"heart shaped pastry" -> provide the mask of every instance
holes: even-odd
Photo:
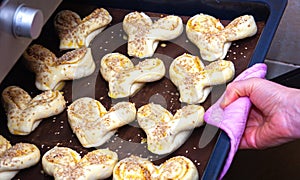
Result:
[[[87,148],[90,147],[96,147],[101,145],[107,141],[110,137],[114,135],[118,128],[127,124],[135,120],[136,114],[136,109],[134,104],[129,102],[120,102],[116,104],[108,111],[106,109],[100,102],[91,98],[85,97],[79,99],[75,101],[69,106],[67,111],[68,115],[68,119],[71,127],[73,131],[83,146]]]
[[[154,53],[158,45],[159,41],[166,41],[174,39],[180,35],[183,31],[183,26],[182,19],[177,16],[171,15],[161,18],[154,22],[153,22],[149,16],[142,12],[141,13],[137,12],[133,12],[126,15],[123,21],[123,30],[127,33],[128,37],[128,47],[127,51],[129,56],[133,56],[141,58],[147,57],[151,57]]]
[[[32,98],[27,92],[20,88],[15,86],[6,87],[2,93],[3,104],[7,115],[7,125],[10,132],[15,135],[27,135],[34,131],[42,120],[42,119],[56,115],[60,113],[64,110],[66,106],[66,102],[62,94],[58,91],[46,91]]]
[[[35,145],[27,143],[18,143],[12,146],[11,145],[9,141],[2,136],[0,134],[0,176],[2,180],[9,180],[13,178],[20,170],[33,166],[39,162],[40,158],[40,152],[38,148]]]
[[[82,48],[71,51],[58,58],[51,51],[44,47],[40,45],[34,44],[25,51],[23,55],[26,61],[28,68],[36,74],[36,87],[41,90],[47,90],[60,89],[61,85],[62,85],[64,80],[70,80],[77,79],[91,75],[94,71],[96,66],[95,65],[90,48]]]
[[[167,110],[158,104],[150,103],[139,108],[137,114],[137,118],[139,126],[146,132],[147,138],[147,142],[148,150],[155,154],[165,154],[170,153],[174,151],[180,147],[185,142],[192,132],[196,127],[200,127],[204,123],[203,119],[204,111],[204,107],[197,105],[191,105],[185,106],[181,109],[177,110],[174,116]]]
[[[91,40],[97,35],[104,30],[107,25],[111,22],[112,18],[107,10],[103,8],[97,8],[88,16],[81,20],[80,16],[76,13],[72,11],[68,10],[64,10],[60,12],[55,16],[54,25],[58,33],[60,40],[60,49],[71,49],[84,47],[88,47]]]
[[[247,15],[241,16],[235,19],[231,22],[224,28],[220,21],[212,16],[200,13],[194,16],[189,19],[186,26],[186,30],[187,36],[191,42],[195,44],[199,48],[202,59],[209,61],[214,61],[220,59],[224,59],[230,46],[231,46],[231,42],[255,35],[257,31],[256,23],[252,15]]]
[[[109,91],[108,95],[112,98],[121,98],[128,97],[132,95],[142,88],[143,85],[148,82],[153,82],[161,79],[165,74],[165,67],[163,61],[157,58],[153,58],[144,60],[145,61],[141,61],[135,66],[130,59],[123,55],[119,53],[111,53],[106,55],[102,58],[101,63],[100,71],[104,79],[109,82]]]
[[[42,163],[43,169],[48,175],[53,176],[55,180],[72,179],[104,179],[109,177],[112,175],[113,169],[118,160],[118,154],[108,149],[98,149],[90,152],[86,154],[83,158],[75,151],[69,148],[65,147],[54,147],[45,153],[42,158]]]
[[[212,90],[212,86],[216,85],[223,84],[229,81],[234,77],[235,71],[234,64],[230,61],[222,60],[218,60],[213,62],[206,66],[202,63],[199,57],[188,54],[183,54],[175,59],[171,64],[169,69],[169,73],[171,81],[176,85],[179,91],[180,95],[180,101],[186,103],[191,104],[195,104],[204,102],[211,91]]]
[[[167,179],[178,180],[199,180],[199,175],[197,169],[191,160],[183,156],[176,156],[169,159],[165,162],[159,166],[156,166],[151,162],[147,159],[135,156],[130,156],[118,162],[115,166],[113,172],[113,180],[141,179],[154,180],[163,180]]]

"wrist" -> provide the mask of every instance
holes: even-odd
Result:
[[[286,93],[288,94],[287,99],[285,99],[286,111],[286,115],[287,115],[286,119],[290,126],[291,132],[290,137],[294,139],[300,139],[300,89],[294,89],[290,88],[291,92],[290,93]]]

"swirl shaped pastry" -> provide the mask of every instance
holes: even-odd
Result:
[[[151,179],[152,175],[156,173],[157,169],[153,163],[146,159],[135,156],[131,156],[123,159],[116,164],[113,170],[113,180],[142,179]]]
[[[132,156],[125,158],[118,162],[115,166],[113,172],[113,180],[121,180],[138,179],[159,180],[157,179],[164,180],[170,179],[175,180],[199,180],[199,175],[197,169],[191,160],[183,156],[176,156],[169,159],[165,162],[159,166],[155,166],[153,163],[146,159],[135,156]]]
[[[232,41],[243,39],[255,35],[257,31],[256,23],[253,16],[249,15],[244,15],[239,17],[230,22],[225,28],[220,21],[212,16],[200,13],[194,16],[189,19],[186,26],[186,31],[188,39],[198,47],[200,51],[201,59],[209,61],[214,61],[220,59],[224,59],[230,46]]]
[[[106,27],[112,20],[111,16],[107,10],[103,8],[97,8],[88,16],[81,20],[80,16],[76,13],[72,11],[68,10],[64,10],[58,13],[55,17],[54,26],[58,33],[60,40],[60,49],[72,49],[84,47],[88,47],[91,40],[93,40],[95,36],[102,32]]]
[[[68,108],[67,112],[70,125],[73,131],[76,135],[80,142],[84,147],[96,147],[101,145],[107,141],[110,137],[114,135],[118,128],[127,124],[135,120],[136,114],[136,109],[134,104],[129,102],[120,102],[116,104],[108,111],[106,109],[100,102],[91,98],[85,97],[77,100],[72,103]]]
[[[113,169],[118,160],[118,154],[108,149],[99,149],[91,151],[81,158],[80,154],[73,150],[69,148],[65,147],[54,147],[45,153],[42,158],[42,163],[43,169],[48,175],[53,176],[55,180],[74,179],[83,179],[81,180],[90,179],[104,179],[109,177],[112,175]]]
[[[9,180],[13,178],[20,170],[33,166],[39,162],[40,158],[40,152],[38,148],[35,145],[27,143],[18,143],[12,146],[11,146],[10,142],[0,135],[0,147],[1,151],[0,156],[0,176],[2,180]]]
[[[158,177],[158,179],[163,180],[171,179],[176,180],[197,180],[199,179],[199,175],[196,167],[192,161],[190,159],[183,156],[176,156],[169,159],[165,162],[159,166]]]
[[[202,63],[199,57],[188,54],[183,54],[175,59],[171,64],[169,69],[169,73],[171,81],[176,85],[179,91],[180,95],[180,101],[186,103],[191,104],[195,104],[204,102],[211,91],[212,90],[212,86],[216,85],[223,84],[229,81],[234,77],[235,71],[234,64],[230,61],[223,60],[219,60],[212,62],[206,66]]]
[[[91,75],[94,71],[96,66],[92,56],[91,49],[89,48],[82,48],[71,51],[66,53],[58,58],[51,51],[44,47],[40,45],[35,44],[31,46],[24,52],[23,57],[25,58],[27,67],[36,74],[36,79],[35,86],[40,90],[48,90],[59,89],[63,83],[64,80],[72,80],[77,79]]]
[[[62,94],[58,91],[46,91],[32,98],[27,92],[20,88],[16,86],[10,86],[5,88],[2,94],[3,103],[7,116],[7,125],[10,132],[15,135],[27,135],[34,131],[42,120],[42,119],[56,115],[60,113],[64,110],[66,106],[66,102]]]
[[[177,16],[171,15],[161,18],[154,22],[153,23],[149,16],[142,12],[133,12],[126,15],[123,21],[123,30],[127,33],[128,37],[128,47],[127,51],[129,56],[134,56],[140,58],[151,57],[154,53],[158,45],[159,41],[166,41],[174,39],[180,35],[183,31],[183,26],[182,19]]]
[[[123,55],[119,53],[111,53],[106,55],[102,58],[101,63],[100,71],[104,79],[109,82],[109,90],[108,95],[112,98],[121,98],[128,97],[132,95],[142,88],[145,83],[149,82],[153,82],[161,79],[165,74],[165,67],[163,61],[157,58],[146,59],[140,62],[134,66],[130,59]]]
[[[174,151],[180,147],[187,139],[194,129],[194,128],[199,127],[204,124],[203,118],[204,112],[204,107],[197,105],[189,105],[185,106],[181,109],[177,110],[174,116],[167,110],[160,105],[151,103],[150,103],[139,108],[137,112],[137,118],[139,126],[146,132],[147,138],[147,142],[148,150],[155,154],[165,154],[170,153]]]

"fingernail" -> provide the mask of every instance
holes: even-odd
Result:
[[[226,100],[226,98],[224,97],[221,102],[220,105],[220,106],[223,110],[227,105]]]

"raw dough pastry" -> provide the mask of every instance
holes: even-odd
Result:
[[[84,97],[77,100],[72,103],[68,108],[68,119],[71,127],[73,131],[76,135],[82,145],[87,148],[92,147],[96,147],[101,145],[105,143],[108,139],[114,135],[118,128],[127,124],[135,120],[136,116],[136,109],[134,104],[129,102],[120,102],[116,104],[107,112],[106,108],[98,101],[88,97]]]
[[[20,170],[33,166],[39,162],[40,158],[40,152],[38,148],[35,145],[27,143],[18,143],[12,146],[11,145],[9,141],[2,136],[0,134],[0,174],[1,180],[9,180],[13,178]]]
[[[194,16],[189,19],[186,26],[186,30],[187,36],[190,40],[193,43],[199,48],[201,57],[204,60],[210,61],[214,61],[220,59],[224,59],[230,46],[232,41],[243,39],[255,35],[257,31],[256,23],[252,15],[244,15],[239,17],[235,19],[231,22],[224,28],[224,27],[219,20],[209,15],[203,14],[202,13]]]
[[[66,53],[62,56],[58,58],[51,51],[44,47],[40,45],[34,44],[25,51],[23,55],[26,60],[27,67],[36,74],[36,87],[40,90],[47,90],[60,89],[62,85],[64,80],[70,80],[77,79],[91,75],[94,71],[96,66],[92,56],[91,49],[89,48],[82,48],[71,51]]]
[[[130,156],[118,162],[115,166],[113,172],[113,180],[125,180],[134,179],[163,180],[171,179],[176,180],[199,180],[199,175],[197,169],[191,160],[183,156],[176,156],[169,159],[165,162],[159,166],[155,166],[153,163],[146,159],[135,156]]]
[[[81,20],[80,16],[76,13],[72,11],[68,10],[64,10],[58,13],[55,18],[54,25],[58,33],[60,40],[60,49],[71,49],[84,47],[88,47],[91,40],[97,35],[104,30],[107,25],[111,22],[112,18],[107,10],[103,8],[98,8],[93,11],[90,15]]]
[[[170,15],[159,19],[153,22],[149,16],[142,12],[141,13],[137,12],[133,12],[126,15],[123,21],[123,30],[127,33],[128,37],[128,47],[127,51],[129,56],[134,56],[139,58],[150,57],[153,55],[158,45],[159,41],[166,41],[174,39],[180,35],[183,31],[183,25],[182,20],[179,16]]]
[[[204,102],[211,91],[212,90],[212,86],[216,85],[223,84],[229,81],[234,77],[235,71],[234,64],[230,61],[222,60],[218,60],[213,62],[206,66],[202,63],[199,57],[188,54],[183,54],[175,59],[170,66],[169,71],[170,78],[172,82],[176,85],[179,91],[180,95],[180,101],[186,103],[191,104],[195,104]]]
[[[60,113],[64,110],[66,106],[66,102],[61,92],[57,91],[46,91],[32,98],[30,96],[27,92],[20,88],[16,86],[10,86],[5,88],[2,94],[3,104],[6,111],[7,117],[7,125],[10,132],[15,135],[27,135],[34,131],[42,120],[42,119],[56,115]]]
[[[165,67],[163,61],[157,58],[146,59],[140,62],[135,66],[134,65],[129,58],[119,53],[111,53],[104,56],[101,61],[101,65],[100,70],[102,75],[105,80],[109,82],[109,91],[108,95],[112,98],[121,98],[128,97],[132,95],[142,88],[145,83],[159,80],[164,77],[165,73]]]
[[[146,132],[147,138],[147,142],[148,150],[155,154],[165,154],[170,153],[174,151],[180,147],[185,142],[192,132],[196,127],[200,127],[203,123],[204,107],[197,105],[191,105],[185,106],[181,109],[177,110],[174,116],[167,110],[160,105],[151,103],[150,103],[139,108],[137,114],[137,119],[140,127]]]
[[[42,163],[43,169],[48,175],[53,176],[55,180],[80,179],[84,180],[87,179],[104,179],[109,177],[112,175],[113,169],[118,160],[118,154],[108,149],[100,149],[94,150],[86,154],[83,158],[75,151],[69,148],[65,147],[54,147],[45,153],[42,158]]]

